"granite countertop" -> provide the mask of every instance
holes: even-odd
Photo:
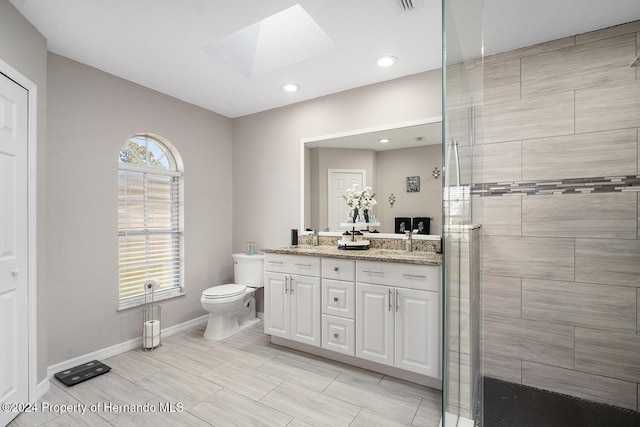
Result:
[[[267,248],[262,249],[263,253],[286,254],[316,256],[349,259],[389,262],[394,262],[427,265],[442,265],[442,254],[438,254],[434,252],[420,251],[407,252],[399,250],[370,248],[366,250],[349,250],[339,249],[335,246],[322,246],[298,245],[296,246],[287,246]]]

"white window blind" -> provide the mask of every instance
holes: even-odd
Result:
[[[183,284],[183,270],[182,249],[183,243],[181,189],[182,174],[175,169],[175,162],[167,148],[158,141],[146,136],[138,136],[128,140],[121,150],[118,175],[119,182],[118,227],[119,265],[119,300],[133,302],[144,297],[144,282],[148,279],[153,279],[161,283],[157,298],[168,293],[181,293]]]

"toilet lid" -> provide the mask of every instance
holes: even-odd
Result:
[[[245,292],[247,286],[236,284],[226,284],[207,288],[203,293],[203,297],[212,299],[219,298],[223,298],[235,296],[239,295]]]

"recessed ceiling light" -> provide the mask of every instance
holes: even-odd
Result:
[[[390,139],[388,138],[383,138],[379,140],[379,142],[385,144],[385,143],[389,143],[390,141]]]
[[[300,90],[300,86],[296,84],[289,83],[282,85],[283,90],[287,91],[288,92],[296,92]]]
[[[392,56],[383,56],[376,59],[376,64],[380,67],[389,67],[396,63],[397,62],[397,58]]]

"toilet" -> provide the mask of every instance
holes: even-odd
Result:
[[[232,255],[234,266],[234,283],[214,286],[203,291],[201,298],[202,307],[210,313],[204,337],[213,340],[222,340],[234,334],[247,327],[254,325],[261,320],[256,318],[255,297],[255,291],[263,286],[263,275],[264,255],[251,255],[241,253]]]

